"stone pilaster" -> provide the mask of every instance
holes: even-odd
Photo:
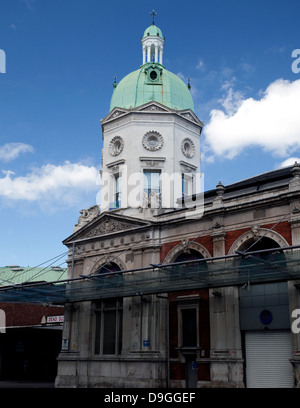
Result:
[[[212,386],[221,387],[243,387],[243,365],[241,345],[241,337],[239,323],[239,312],[238,287],[225,287],[221,288],[210,289],[210,306],[211,350],[210,354],[211,364],[211,376]],[[225,238],[226,234],[222,228],[221,221],[216,222],[217,227],[212,235],[213,243],[214,257],[219,257],[225,255]]]

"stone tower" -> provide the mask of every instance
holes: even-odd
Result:
[[[146,29],[141,40],[142,48],[142,66],[125,76],[118,84],[115,82],[108,115],[101,121],[103,134],[101,208],[101,212],[113,210],[119,213],[144,218],[152,217],[159,211],[181,207],[184,203],[184,196],[199,193],[200,157],[200,137],[203,125],[194,112],[194,105],[189,86],[184,83],[178,76],[167,70],[163,64],[163,50],[165,42],[162,32],[154,23]]]

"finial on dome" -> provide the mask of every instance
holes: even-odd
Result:
[[[154,25],[154,19],[157,14],[154,9],[153,11],[152,9],[152,12],[150,12],[150,16],[151,15],[153,20],[152,25]]]
[[[117,86],[117,81],[116,83],[117,76],[115,73],[114,78],[113,88],[116,88]]]
[[[190,77],[188,77],[188,85],[187,86],[190,91],[191,88],[190,81]]]

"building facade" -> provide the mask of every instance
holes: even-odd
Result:
[[[200,141],[203,124],[195,114],[189,87],[164,67],[162,57],[165,40],[160,29],[153,24],[146,29],[142,38],[142,66],[114,85],[109,115],[102,121],[103,145],[101,207],[95,206],[83,211],[73,232],[64,242],[69,249],[69,276],[77,281],[77,287],[70,285],[70,292],[77,295],[66,303],[62,350],[58,358],[56,387],[299,387],[300,337],[294,323],[294,311],[300,309],[298,250],[300,243],[300,168],[297,163],[293,166],[264,174],[226,186],[219,182],[215,189],[204,193],[201,189],[200,156]]]

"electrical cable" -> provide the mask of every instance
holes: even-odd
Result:
[[[182,247],[183,250],[193,242],[197,239],[199,238],[210,231],[211,231],[211,228],[210,228],[206,230],[201,232],[201,234],[200,234],[193,239],[189,241],[185,244]],[[167,260],[173,257],[173,254],[163,260],[159,265],[163,265]]]
[[[23,281],[23,283],[29,282],[30,281],[35,277],[45,274],[48,270],[49,266],[56,262],[68,254],[68,251],[67,251],[63,253],[46,261],[45,261],[34,267],[24,270],[18,274],[18,278],[23,275],[28,273],[28,272],[36,270],[39,267],[51,261],[53,261],[51,264],[39,271],[34,275],[29,277],[28,279]],[[6,280],[0,278],[1,281],[7,283],[14,285],[19,285],[12,281]],[[65,273],[66,269],[64,269],[63,273]],[[59,265],[62,265],[66,262],[64,262]],[[63,275],[61,274],[60,278]],[[1,273],[1,268],[0,271]]]
[[[108,272],[112,272],[107,268],[105,268],[105,266],[112,262],[114,259],[118,259],[120,256],[133,248],[137,245],[144,241],[145,240],[142,240],[135,242],[133,245],[128,248],[127,248],[119,254],[113,257],[103,265],[100,265],[101,270],[103,268],[107,270]],[[95,275],[95,273],[91,273],[87,275],[81,275],[86,278],[87,277]],[[96,260],[92,263],[94,264],[98,262],[98,260]]]
[[[249,250],[250,249],[255,245],[262,239],[270,232],[280,223],[291,214],[291,210],[290,212],[284,215],[284,217],[277,222],[269,229],[253,243],[244,251],[243,252],[243,253],[247,253]]]

